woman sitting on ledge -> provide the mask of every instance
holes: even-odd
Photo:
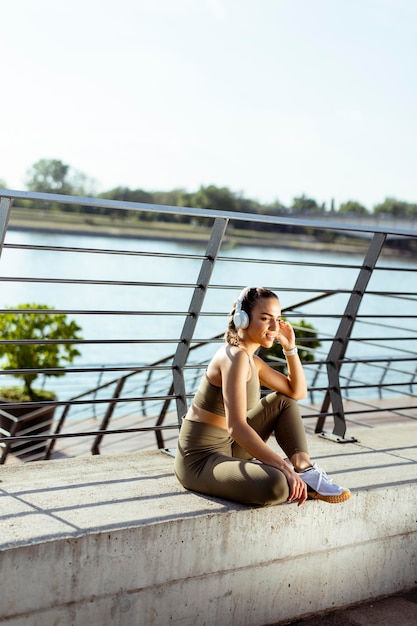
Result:
[[[248,504],[271,505],[297,501],[300,506],[308,497],[332,503],[343,502],[351,496],[350,491],[335,484],[310,458],[302,418],[296,401],[305,397],[307,392],[305,376],[295,345],[295,334],[291,325],[281,319],[281,308],[278,298],[272,291],[263,288],[247,287],[240,294],[232,312],[225,338],[226,344],[218,350],[209,364],[192,403],[182,422],[175,461],[175,473],[185,488],[208,495]],[[255,354],[259,347],[269,348],[277,340],[282,346],[288,367],[288,376],[276,371]],[[265,443],[272,433],[288,458],[284,459]],[[261,399],[260,384],[274,391]]]

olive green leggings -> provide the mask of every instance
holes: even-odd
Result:
[[[248,504],[267,505],[285,503],[289,496],[289,487],[284,474],[277,469],[256,461],[229,436],[227,430],[207,424],[183,419],[180,431],[175,461],[175,472],[178,479],[185,488],[208,495]],[[276,392],[267,395],[248,413],[247,421],[265,442],[273,434],[285,454],[290,458],[297,452],[308,452],[304,428],[298,405],[296,401]]]

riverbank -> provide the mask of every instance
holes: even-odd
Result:
[[[84,215],[75,213],[55,212],[15,207],[12,210],[8,226],[9,230],[52,233],[79,234],[85,234],[91,236],[111,236],[120,238],[171,241],[189,244],[206,245],[210,235],[210,228],[198,225],[167,222],[158,222],[99,215]],[[285,248],[315,251],[321,251],[325,247],[327,252],[361,255],[365,253],[368,245],[367,241],[352,239],[346,237],[336,242],[322,242],[311,236],[294,234],[271,232],[262,232],[239,229],[230,227],[224,239],[223,248],[231,248],[241,246],[247,246]]]

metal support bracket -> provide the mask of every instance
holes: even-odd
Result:
[[[340,436],[333,433],[327,433],[323,431],[324,432],[318,433],[319,437],[330,440],[334,442],[342,444],[349,443],[354,443],[359,441],[354,437],[350,437]]]
[[[176,454],[176,449],[164,448],[160,450],[162,453],[173,458],[175,458]]]

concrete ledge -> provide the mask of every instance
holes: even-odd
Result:
[[[340,506],[310,501],[301,507],[295,505],[261,508],[246,507],[184,491],[173,476],[173,459],[159,452],[83,458],[3,467],[0,472],[0,565],[1,569],[0,622],[18,626],[57,624],[68,626],[154,624],[261,626],[287,622],[308,615],[409,589],[417,585],[417,527],[416,504],[417,462],[417,424],[410,425],[361,431],[358,443],[341,445],[309,436],[312,456],[341,482],[352,487],[352,499]]]

